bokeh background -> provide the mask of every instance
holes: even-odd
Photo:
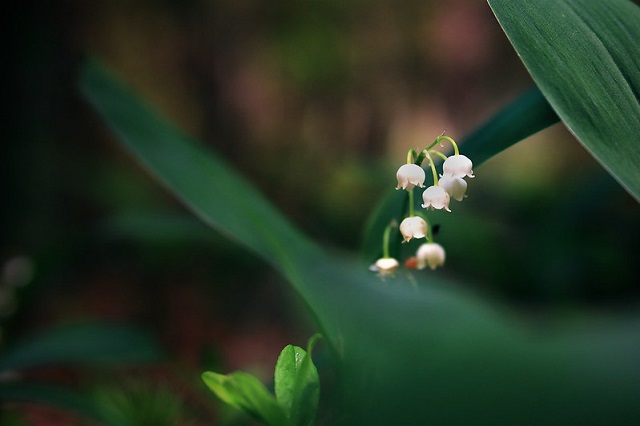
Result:
[[[381,198],[395,186],[395,169],[404,162],[407,149],[423,147],[444,131],[455,139],[461,138],[533,84],[485,2],[475,0],[429,1],[354,0],[348,1],[171,0],[31,1],[18,2],[5,16],[4,138],[0,145],[1,207],[0,345],[6,347],[34,330],[62,322],[101,319],[136,324],[148,330],[169,354],[161,365],[101,370],[45,369],[32,373],[36,379],[60,382],[103,395],[119,394],[157,402],[155,410],[169,424],[247,424],[246,419],[225,410],[200,384],[198,374],[205,369],[220,371],[249,370],[269,382],[279,350],[289,343],[303,344],[314,331],[313,321],[282,278],[255,256],[201,224],[119,147],[78,93],[76,82],[79,67],[89,54],[98,56],[168,118],[218,152],[265,193],[301,229],[330,248],[353,257],[360,248],[367,219]],[[640,207],[561,125],[555,125],[476,167],[465,203],[453,205],[453,215],[433,215],[440,228],[438,240],[447,250],[447,267],[435,272],[537,319],[586,307],[598,312],[625,310],[640,297],[639,273]],[[26,404],[3,407],[0,419],[17,424],[87,424],[82,418],[59,410]]]

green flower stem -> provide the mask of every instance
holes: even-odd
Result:
[[[433,241],[433,235],[432,230],[430,224],[428,224],[425,238],[427,243],[432,243]]]
[[[438,186],[438,181],[437,172],[433,160],[427,151],[426,156],[426,157],[429,161],[431,167],[433,178],[434,186]]]
[[[414,188],[410,189],[412,190],[407,191],[409,196],[409,217],[414,217],[415,214],[414,209]]]
[[[430,243],[433,242],[433,237],[432,232],[431,225],[426,215],[420,212],[415,215],[421,217],[427,224],[427,228],[426,237],[425,235],[426,242]]]
[[[421,162],[425,158],[428,152],[436,145],[444,140],[446,140],[452,144],[454,151],[454,155],[459,155],[459,150],[456,142],[450,137],[443,134],[435,139],[429,146],[422,150],[418,158]]]
[[[449,141],[452,145],[454,150],[454,155],[459,155],[459,150],[456,142],[451,138],[447,136],[443,135],[440,135],[436,140],[436,142],[442,142],[440,141],[445,140]]]
[[[439,151],[433,150],[431,150],[430,149],[429,154],[434,154],[439,156],[444,160],[448,159],[447,158],[447,156]]]
[[[414,163],[415,160],[417,160],[418,156],[415,150],[414,149],[410,149],[407,154],[407,157],[406,164],[410,164]],[[420,165],[419,162],[418,165]]]
[[[390,238],[391,230],[397,226],[397,224],[395,220],[393,220],[385,229],[383,236],[383,244],[382,248],[383,254],[383,258],[389,258],[390,256],[390,252],[389,248],[390,242]]]
[[[441,139],[442,135],[438,137],[432,143],[422,151],[422,153],[425,153],[432,149],[434,146],[440,142],[440,137]]]

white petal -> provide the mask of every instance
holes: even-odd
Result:
[[[424,204],[421,204],[423,208],[444,209],[450,212],[449,205],[450,200],[450,196],[444,188],[439,186],[431,186],[425,190],[423,194],[423,198]]]
[[[418,269],[423,269],[428,265],[432,270],[439,266],[443,266],[444,264],[446,255],[443,247],[436,243],[425,243],[420,246],[416,254],[417,264]]]
[[[419,166],[415,164],[403,164],[398,170],[396,174],[397,179],[398,183],[396,189],[403,189],[410,190],[414,188],[415,186],[422,187],[426,178],[424,170]]]
[[[447,192],[450,196],[458,201],[462,201],[464,199],[467,187],[467,182],[463,179],[459,177],[455,177],[450,175],[443,175],[439,180],[439,186],[443,187]]]
[[[393,258],[379,258],[375,263],[375,264],[370,266],[370,270],[378,272],[381,277],[387,276],[388,275],[392,275],[399,266],[399,262]]]
[[[413,238],[425,238],[428,226],[425,220],[417,215],[413,217],[408,217],[403,220],[400,225],[399,228],[405,242],[409,241]]]
[[[443,175],[449,175],[455,177],[463,178],[466,176],[473,178],[474,177],[472,169],[473,164],[471,160],[467,157],[463,155],[455,155],[447,158],[443,164]]]

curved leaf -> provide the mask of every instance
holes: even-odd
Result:
[[[337,422],[343,424],[567,424],[606,424],[639,416],[640,410],[635,397],[640,391],[640,341],[637,318],[624,318],[620,321],[594,321],[544,334],[519,324],[513,315],[498,310],[459,289],[455,284],[426,275],[398,275],[383,282],[368,271],[365,265],[327,254],[300,234],[269,203],[219,159],[167,123],[94,61],[83,68],[82,87],[87,97],[127,148],[154,174],[206,222],[255,251],[285,275],[315,315],[323,335],[337,359],[340,379]]]
[[[460,144],[463,148],[464,154],[473,160],[474,166],[478,166],[488,159],[522,140],[560,121],[558,117],[538,88],[533,87],[520,95],[474,131],[461,139]]]
[[[4,352],[0,358],[0,371],[15,370],[66,363],[114,363],[158,361],[162,356],[161,350],[146,333],[129,326],[103,323],[85,323],[62,325],[42,331],[26,339]]]
[[[568,128],[592,154],[635,198],[640,201],[640,73],[640,7],[627,0],[594,1],[590,0],[546,0],[530,1],[488,0],[500,24],[543,94]]]
[[[223,375],[212,372],[206,372],[202,374],[202,378],[206,385],[224,402],[242,411],[256,419],[273,426],[285,426],[290,424],[283,409],[260,381],[256,377],[241,371],[227,375]]]
[[[278,358],[274,373],[274,382],[276,399],[289,415],[293,425],[300,426],[313,425],[319,400],[320,388],[318,372],[311,359],[311,354],[300,347],[288,344],[281,352]]]

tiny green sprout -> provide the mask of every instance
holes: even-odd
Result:
[[[311,353],[316,342],[321,338],[321,334],[316,334],[309,339],[306,351],[298,346],[288,345],[280,352],[274,371],[274,384],[275,396],[253,375],[240,371],[225,375],[213,372],[203,372],[202,377],[203,381],[222,401],[235,408],[244,412],[258,421],[271,426],[310,426],[314,425],[319,399],[320,386],[318,371],[311,358]]]

